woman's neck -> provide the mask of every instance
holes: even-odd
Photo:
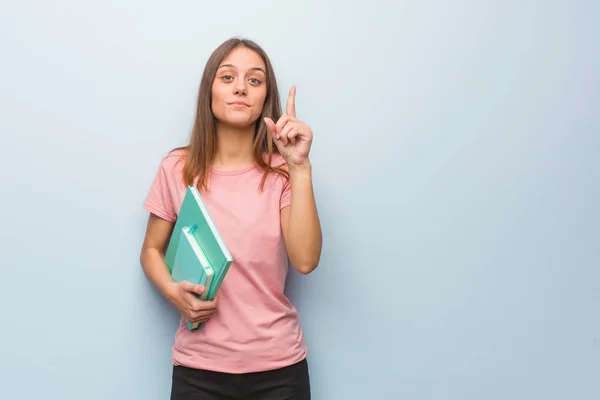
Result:
[[[221,170],[233,170],[243,168],[249,165],[253,162],[253,149],[254,127],[244,128],[243,129],[227,126],[217,125],[217,150],[213,164],[214,168]]]

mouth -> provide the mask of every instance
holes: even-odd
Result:
[[[233,106],[244,107],[249,107],[249,105],[241,101],[236,101],[232,102],[229,102],[228,104]]]

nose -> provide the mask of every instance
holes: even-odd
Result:
[[[234,90],[234,94],[239,95],[245,95],[247,94],[247,90],[246,83],[244,79],[236,79],[234,84],[233,86]]]

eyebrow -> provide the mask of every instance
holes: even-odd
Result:
[[[228,67],[232,68],[237,69],[234,65],[230,64],[223,64],[219,66],[219,70],[221,68]],[[252,70],[260,71],[264,74],[266,75],[266,73],[262,68],[258,67],[254,67],[249,69]]]

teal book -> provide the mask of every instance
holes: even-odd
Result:
[[[214,271],[200,246],[192,233],[197,229],[197,224],[191,227],[187,227],[182,228],[181,237],[179,241],[171,275],[175,282],[187,281],[196,284],[200,284],[206,287],[210,287],[214,276]],[[200,325],[186,322],[189,329],[195,329]],[[206,300],[209,292],[205,291],[199,298]]]
[[[172,275],[176,255],[179,247],[179,243],[183,237],[182,235],[184,227],[190,227],[196,225],[192,233],[214,272],[210,285],[207,289],[206,300],[213,300],[217,293],[233,261],[232,256],[199,193],[196,187],[192,186],[188,186],[165,255],[165,261]]]

